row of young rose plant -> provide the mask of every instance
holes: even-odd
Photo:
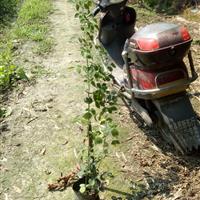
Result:
[[[108,154],[110,145],[115,145],[119,144],[118,137],[119,133],[118,129],[111,116],[117,109],[116,105],[117,101],[117,94],[112,90],[108,86],[112,78],[110,73],[112,70],[112,66],[107,68],[111,71],[105,71],[100,62],[105,55],[102,48],[94,43],[94,38],[98,30],[97,21],[91,14],[91,10],[95,7],[92,0],[77,0],[74,1],[76,8],[76,16],[79,20],[82,33],[80,39],[79,37],[81,54],[85,59],[85,64],[80,66],[82,72],[84,77],[84,81],[87,86],[86,93],[86,97],[84,101],[87,106],[82,118],[87,123],[83,123],[87,126],[86,137],[88,142],[87,149],[82,150],[81,159],[81,167],[78,175],[79,181],[78,192],[84,196],[89,196],[93,199],[99,199],[98,194],[101,189],[105,180],[105,175],[111,174],[106,172],[101,172],[100,167],[101,162]]]

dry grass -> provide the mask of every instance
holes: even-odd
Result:
[[[190,10],[192,9],[187,8],[189,9],[186,9],[183,13],[183,17],[188,20],[191,21],[199,22],[200,20],[200,11],[196,12],[195,13]]]

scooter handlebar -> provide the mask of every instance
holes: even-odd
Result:
[[[92,15],[95,17],[101,10],[100,6],[98,6],[93,10]]]

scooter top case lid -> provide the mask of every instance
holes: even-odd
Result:
[[[176,45],[183,42],[187,41],[191,39],[190,35],[186,27],[174,24],[168,23],[154,23],[156,24],[147,25],[146,27],[142,28],[132,36],[130,41],[134,43],[135,43],[136,50],[137,49],[143,51],[154,51],[161,48],[167,47],[172,45]]]
[[[102,0],[98,1],[100,6],[103,6],[101,7],[105,8],[112,5],[117,4],[126,4],[127,0]]]
[[[186,27],[174,24],[168,23],[154,23],[156,24],[147,25],[146,27],[142,28],[138,31],[130,38],[129,47],[129,54],[132,61],[135,64],[140,67],[151,67],[156,65],[158,68],[158,65],[162,66],[168,64],[177,62],[177,60],[182,60],[188,51],[190,47],[192,39]]]

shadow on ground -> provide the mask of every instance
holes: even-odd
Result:
[[[169,185],[171,184],[171,178],[170,173],[168,179],[163,179],[159,177],[161,177],[158,173],[158,175],[154,177],[147,173],[144,173],[146,182],[145,184],[141,183],[130,182],[129,186],[130,192],[130,193],[125,192],[110,188],[106,188],[106,190],[112,192],[114,195],[110,198],[113,200],[140,200],[146,197],[147,198],[150,200],[153,199],[158,194],[166,196],[169,196],[170,194],[170,189]],[[177,176],[177,180],[178,182],[178,178]]]

